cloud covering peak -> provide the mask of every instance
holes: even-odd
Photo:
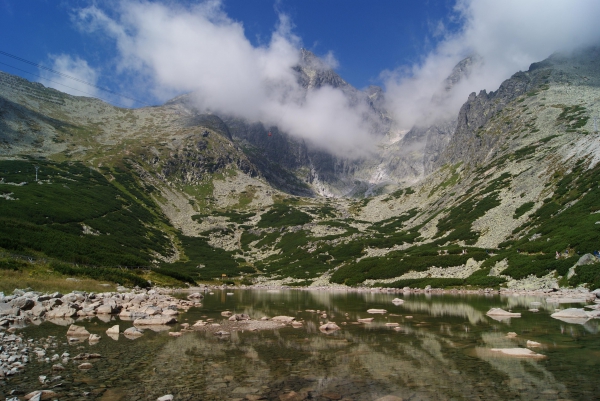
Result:
[[[164,4],[141,1],[129,1],[120,3],[117,19],[111,17],[94,5],[78,12],[79,25],[88,30],[104,32],[115,40],[119,54],[118,66],[123,71],[132,71],[142,74],[152,86],[155,95],[165,100],[182,92],[192,92],[198,109],[230,114],[276,126],[282,130],[336,154],[351,157],[363,155],[373,144],[362,116],[368,111],[366,104],[351,104],[340,89],[324,87],[306,91],[299,83],[293,67],[299,64],[301,41],[292,32],[288,16],[281,14],[269,42],[261,46],[253,46],[245,36],[243,26],[223,13],[219,2],[213,1],[185,7],[168,7]],[[330,65],[336,64],[330,53],[325,61]]]
[[[526,70],[531,63],[543,60],[556,51],[567,51],[600,43],[600,2],[593,0],[564,1],[560,0],[530,0],[526,1],[512,0],[458,0],[454,9],[456,18],[460,23],[460,28],[455,32],[444,32],[437,26],[437,34],[442,36],[435,49],[425,55],[421,61],[409,67],[383,72],[388,107],[401,127],[408,130],[415,124],[428,124],[436,120],[454,117],[471,92],[483,90],[496,90],[501,82],[520,70]],[[470,73],[453,86],[452,91],[444,96],[444,101],[439,103],[440,93],[444,90],[445,80],[458,62],[470,55],[476,55],[480,61],[473,64]]]

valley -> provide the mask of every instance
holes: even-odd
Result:
[[[453,123],[449,121],[399,134],[380,103],[371,101],[371,121],[379,141],[377,154],[355,159],[342,159],[259,122],[197,110],[187,94],[154,108],[122,109],[92,98],[76,97],[0,72],[0,265],[3,270],[48,269],[59,274],[97,278],[130,285],[216,283],[244,285],[387,287],[546,290],[583,286],[600,288],[600,265],[596,256],[600,246],[600,138],[593,120],[600,113],[600,49],[591,48],[568,55],[554,55],[505,81],[496,92],[471,94]],[[319,84],[342,87],[360,102],[380,95],[373,87],[366,94],[351,87],[332,71],[310,72],[315,61],[305,53],[300,71],[307,91]]]

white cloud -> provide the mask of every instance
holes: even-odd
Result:
[[[121,2],[113,20],[102,10],[94,6],[79,10],[78,19],[81,28],[96,32],[104,32],[114,39],[119,53],[118,65],[122,72],[142,74],[151,80],[154,94],[164,101],[182,92],[192,91],[199,108],[243,117],[279,126],[282,130],[338,155],[357,156],[366,152],[373,145],[366,125],[361,116],[367,111],[366,106],[350,106],[342,91],[332,88],[323,88],[306,93],[298,83],[293,67],[299,63],[301,40],[291,32],[291,21],[282,14],[268,44],[255,47],[246,38],[242,24],[232,20],[222,12],[220,2],[214,1],[197,4],[188,7],[167,5],[139,0]],[[326,63],[331,66],[338,63],[330,53],[326,58]]]
[[[575,0],[571,1],[557,0],[458,0],[455,10],[463,27],[456,33],[445,37],[434,50],[425,56],[420,64],[394,71],[386,71],[383,75],[389,107],[402,128],[410,128],[414,123],[429,122],[436,117],[454,116],[469,94],[483,89],[496,90],[501,82],[520,70],[526,70],[531,63],[543,60],[556,51],[564,51],[600,43],[600,3],[596,0]],[[443,104],[435,104],[430,101],[442,90],[444,81],[458,61],[471,54],[479,54],[484,60],[473,72],[469,78],[458,84]]]
[[[98,73],[83,59],[64,54],[58,55],[50,55],[49,57],[52,62],[52,69],[61,75],[52,73],[46,70],[41,70],[41,74],[43,78],[40,79],[40,83],[75,96],[97,96],[97,89],[92,85],[96,85],[98,77]]]

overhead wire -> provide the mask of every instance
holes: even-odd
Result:
[[[112,94],[118,96],[140,103],[147,106],[153,106],[148,103],[138,99],[125,95],[119,93],[86,81],[76,77],[61,72],[37,63],[31,61],[4,51],[0,50],[0,54],[14,59],[22,62],[36,67],[73,80],[87,85],[95,88]]]
[[[8,64],[0,62],[0,64],[4,65],[22,72],[26,73],[53,83],[82,93],[90,96],[104,101],[111,104],[116,105],[123,108],[129,108],[129,106],[124,105],[120,103],[113,101],[109,101],[109,100],[88,92],[86,92],[80,89],[69,86],[59,82],[54,81],[40,75],[30,72]]]

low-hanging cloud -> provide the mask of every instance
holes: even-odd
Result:
[[[80,58],[64,54],[58,55],[51,55],[52,65],[52,69],[61,74],[52,74],[45,70],[41,70],[42,77],[39,82],[47,86],[75,96],[96,96],[97,94],[95,87],[98,77],[97,71],[88,65],[87,61]],[[75,80],[69,77],[77,78]]]
[[[461,27],[457,32],[446,34],[436,47],[418,63],[410,67],[385,72],[381,75],[385,82],[387,105],[401,128],[408,129],[417,124],[430,124],[437,120],[455,117],[460,107],[466,100],[469,93],[481,90],[496,90],[503,81],[519,70],[526,70],[531,63],[543,60],[556,51],[568,51],[600,43],[600,3],[596,0],[577,0],[573,1],[555,0],[458,0],[455,6],[455,12]],[[454,86],[448,94],[444,92],[445,80],[459,61],[470,55],[478,55],[480,61],[473,64],[471,74]]]
[[[293,69],[300,61],[301,40],[291,32],[291,23],[285,15],[281,16],[268,44],[253,46],[245,36],[243,26],[225,15],[218,0],[187,6],[172,6],[140,0],[121,2],[116,10],[117,17],[111,17],[103,10],[93,5],[77,12],[77,21],[83,29],[105,33],[114,39],[119,53],[118,67],[121,72],[135,72],[142,75],[151,85],[153,94],[163,101],[182,92],[192,92],[198,109],[230,114],[278,126],[282,130],[335,154],[347,157],[361,156],[372,147],[373,142],[363,117],[368,110],[365,104],[351,104],[340,89],[324,87],[306,92],[300,85]],[[335,66],[336,60],[328,54],[325,63]]]

